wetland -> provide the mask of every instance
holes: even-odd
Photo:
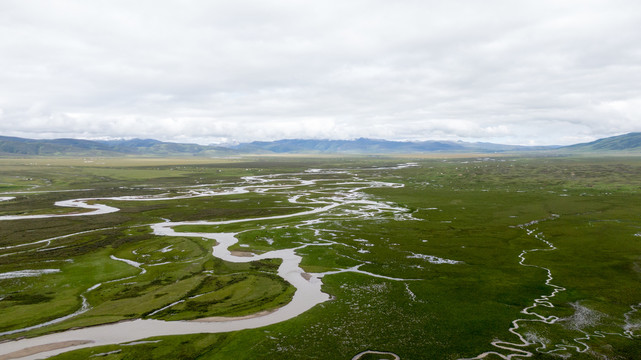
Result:
[[[146,358],[253,359],[365,359],[373,356],[406,359],[604,359],[635,359],[641,351],[641,169],[641,157],[529,157],[445,155],[440,158],[402,157],[248,157],[236,159],[30,158],[0,160],[0,358],[82,359],[97,356],[106,359]]]

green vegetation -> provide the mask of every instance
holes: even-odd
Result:
[[[641,148],[641,133],[637,132],[638,133],[630,133],[622,135],[601,139],[588,143],[572,145],[567,147],[567,150],[589,152],[599,152],[601,153],[610,151],[621,152],[627,152],[638,153]]]
[[[291,174],[269,183],[283,185],[270,190],[159,201],[95,200],[99,203],[117,207],[122,210],[104,215],[0,221],[0,274],[24,270],[60,270],[31,277],[0,278],[0,333],[33,326],[80,310],[84,296],[90,306],[86,312],[50,326],[2,336],[1,340],[135,318],[179,320],[218,316],[243,316],[284,306],[291,298],[295,288],[276,274],[281,260],[263,260],[244,263],[227,262],[212,256],[213,240],[200,237],[154,235],[149,225],[166,221],[237,220],[294,214],[328,205],[334,197],[361,200],[315,214],[215,225],[188,225],[174,227],[178,232],[233,232],[240,241],[229,250],[257,254],[274,250],[296,248],[305,272],[316,273],[352,268],[378,275],[408,280],[398,281],[350,271],[324,276],[322,289],[333,298],[290,320],[260,328],[227,333],[168,336],[133,345],[112,345],[83,349],[59,355],[55,359],[81,359],[100,354],[102,359],[198,358],[203,359],[347,359],[367,349],[392,352],[404,359],[453,359],[473,357],[485,352],[512,353],[490,345],[495,340],[519,344],[521,340],[508,329],[520,318],[518,333],[534,344],[522,348],[541,360],[569,356],[573,359],[634,359],[641,351],[641,286],[641,159],[636,157],[458,158],[249,158],[236,160],[174,159],[94,159],[87,163],[76,159],[1,159],[0,191],[17,198],[0,202],[0,215],[63,214],[79,210],[55,207],[55,201],[82,198],[133,196],[181,196],[190,191],[222,192],[244,184],[243,176]],[[528,310],[556,321],[547,324],[521,312],[554,291],[550,284],[563,288],[548,303]],[[351,169],[345,172],[303,173],[308,168]],[[370,180],[404,185],[372,187],[362,186]],[[394,168],[410,160],[419,166]],[[302,184],[294,179],[323,181]],[[140,263],[140,269],[119,259]]]

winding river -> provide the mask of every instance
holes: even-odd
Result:
[[[174,197],[153,196],[143,197],[84,198],[56,202],[57,206],[72,207],[90,210],[82,213],[43,215],[0,216],[0,221],[54,217],[84,216],[97,215],[119,211],[116,207],[95,203],[102,200],[137,201],[174,200],[194,197],[239,194],[250,192],[287,191],[290,202],[311,207],[311,209],[292,214],[265,217],[219,221],[164,222],[150,225],[156,236],[182,236],[206,238],[217,241],[212,251],[213,256],[229,262],[248,262],[266,259],[282,259],[277,274],[296,288],[295,294],[289,303],[273,311],[235,318],[208,318],[189,321],[167,321],[147,319],[139,319],[77,329],[30,338],[0,343],[0,359],[32,359],[43,358],[81,348],[103,345],[125,343],[156,336],[227,332],[261,327],[292,319],[320,303],[330,300],[330,296],[321,290],[323,276],[344,272],[355,272],[395,281],[411,281],[411,279],[401,279],[374,274],[360,270],[359,266],[322,273],[307,274],[300,266],[302,258],[296,251],[309,246],[330,246],[336,243],[324,240],[288,249],[275,250],[248,256],[236,256],[228,248],[238,242],[237,233],[225,232],[177,232],[174,227],[184,225],[220,225],[247,222],[264,222],[269,220],[293,218],[316,214],[326,213],[343,206],[350,206],[350,216],[360,216],[371,219],[376,214],[392,214],[398,219],[411,218],[406,209],[388,203],[372,200],[361,190],[376,187],[398,187],[402,184],[363,180],[355,175],[349,182],[338,182],[334,179],[319,179],[323,174],[349,173],[344,170],[327,171],[314,169],[305,173],[280,175],[253,176],[244,178],[244,185],[221,191],[204,190],[192,190],[187,194]],[[304,190],[306,186],[314,185],[321,181],[328,182],[339,187],[333,189],[331,193],[303,202],[299,200],[314,194],[319,195],[319,190]],[[89,305],[83,295],[83,308],[67,316],[63,320],[89,310]],[[123,261],[144,271],[144,265],[128,260],[111,257],[117,261]],[[37,241],[31,244],[42,243],[48,245],[56,239],[74,235],[69,235]],[[312,174],[317,178],[305,181],[299,177]],[[33,327],[17,330],[12,333],[49,325],[45,323]],[[296,182],[293,184],[271,184],[277,181]],[[86,291],[91,291],[102,284],[96,284]],[[401,164],[398,168],[412,166],[412,164]],[[291,191],[298,188],[298,192]]]

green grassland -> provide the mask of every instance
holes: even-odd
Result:
[[[524,347],[536,359],[636,359],[641,352],[641,313],[634,310],[641,301],[641,158],[633,157],[456,157],[439,158],[391,158],[271,157],[216,160],[204,159],[0,159],[0,195],[17,197],[0,203],[0,215],[62,214],[79,210],[55,207],[56,201],[78,198],[181,194],[190,186],[206,186],[217,192],[243,183],[242,176],[288,174],[304,180],[329,179],[315,184],[275,191],[156,201],[95,201],[122,209],[118,212],[92,216],[0,221],[0,274],[27,269],[60,269],[56,273],[0,280],[0,333],[40,324],[78,311],[85,297],[90,309],[67,320],[33,330],[0,336],[0,341],[134,318],[180,320],[216,316],[242,316],[280,307],[289,301],[295,289],[276,274],[278,259],[235,264],[217,259],[210,254],[215,241],[197,237],[155,236],[148,225],[165,221],[232,220],[292,214],[320,206],[311,204],[357,186],[341,184],[354,178],[400,184],[404,186],[364,189],[371,199],[406,209],[402,216],[388,212],[365,214],[357,204],[337,207],[324,213],[296,217],[218,225],[178,226],[177,231],[238,233],[239,242],[229,250],[256,253],[322,243],[298,249],[304,271],[316,273],[355,267],[372,274],[408,280],[398,281],[349,271],[323,277],[323,290],[333,298],[288,321],[261,328],[228,333],[168,336],[133,345],[113,345],[83,349],[59,355],[54,359],[85,359],[99,354],[101,359],[185,358],[192,359],[347,359],[368,349],[395,353],[403,359],[454,359],[472,357],[488,351],[511,354],[490,344],[497,339],[519,344],[519,338],[508,331],[516,319],[535,320],[521,311],[554,290],[547,282],[549,270],[553,278],[550,283],[563,288],[546,306],[536,306],[535,313],[560,319],[553,323],[521,321],[519,333],[539,343]],[[349,173],[300,174],[308,168],[349,169]],[[111,256],[143,264],[146,273]],[[411,160],[419,166],[396,169],[392,166]],[[287,200],[297,192],[306,194],[296,204]],[[457,263],[431,263],[430,256]],[[290,180],[281,180],[283,186],[296,183]],[[38,241],[74,234],[47,242]]]

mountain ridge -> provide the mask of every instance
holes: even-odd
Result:
[[[241,152],[299,153],[336,153],[359,154],[394,153],[461,152],[496,152],[553,149],[557,147],[533,147],[487,143],[472,143],[459,141],[430,140],[413,142],[363,138],[351,140],[335,140],[323,139],[319,140],[305,139],[285,139],[267,142],[263,141],[256,141],[237,145],[231,148]]]
[[[62,138],[58,139],[32,139],[0,136],[0,155],[25,155],[36,156],[41,155],[58,156],[115,156],[130,155],[153,156],[173,156],[177,155],[202,156],[218,156],[235,154],[235,151],[224,147],[164,142],[152,139],[110,140],[89,140]]]
[[[598,139],[594,141],[585,143],[576,144],[565,147],[567,150],[588,152],[611,151],[625,151],[629,152],[633,151],[637,151],[641,152],[641,132],[632,132],[626,134],[604,138]]]
[[[352,140],[308,139],[284,139],[272,141],[257,141],[227,146],[165,142],[153,139],[88,140],[67,138],[51,139],[34,139],[0,136],[0,156],[120,156],[127,155],[150,156],[228,156],[242,154],[406,154],[433,153],[524,153],[529,152],[576,153],[641,153],[641,132],[630,133],[567,146],[535,146],[509,145],[481,142],[475,142],[432,140],[410,142],[379,139],[360,138]]]

